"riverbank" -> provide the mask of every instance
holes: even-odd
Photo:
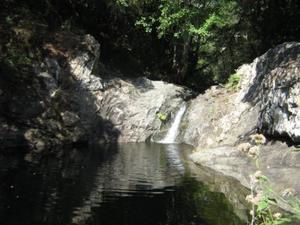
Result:
[[[300,128],[299,89],[299,43],[285,43],[276,47],[257,59],[252,64],[244,65],[235,73],[236,82],[227,87],[215,86],[196,97],[194,93],[186,88],[160,81],[152,81],[146,78],[129,79],[107,69],[99,61],[100,45],[91,35],[78,35],[68,32],[57,32],[43,41],[44,59],[38,64],[34,64],[25,71],[18,73],[8,70],[4,71],[0,84],[1,122],[0,133],[1,149],[20,147],[31,149],[28,158],[53,152],[58,155],[62,154],[59,150],[62,145],[95,144],[99,143],[161,141],[175,122],[177,123],[174,142],[187,143],[192,145],[200,151],[191,156],[194,162],[235,178],[249,188],[248,176],[259,169],[269,176],[275,190],[281,192],[288,187],[299,193],[300,187],[296,181],[299,176],[299,152],[296,146],[299,142]],[[257,154],[261,164],[258,169],[250,156],[238,148],[240,144],[252,142],[250,136],[260,132],[266,136],[266,145],[259,146],[261,154]],[[187,109],[181,114],[180,120],[176,120],[176,114],[184,102]],[[282,145],[281,141],[288,143]]]

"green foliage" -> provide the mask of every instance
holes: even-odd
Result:
[[[200,0],[187,3],[183,0],[176,1],[166,0],[160,0],[157,11],[153,12],[152,15],[142,16],[135,24],[144,28],[146,32],[149,32],[149,27],[156,31],[159,38],[172,35],[174,39],[186,38],[186,36],[191,36],[196,39],[211,36],[214,29],[223,28],[226,26],[231,26],[238,22],[237,11],[237,3],[234,1],[222,0],[224,1],[212,1],[207,4],[204,0]]]
[[[294,151],[295,151],[299,152],[300,150],[300,145],[296,145]]]
[[[230,75],[227,82],[225,86],[228,90],[233,91],[237,91],[239,87],[241,76],[240,74],[235,73],[231,75]]]
[[[293,224],[293,222],[300,220],[300,204],[299,200],[295,197],[289,197],[288,199],[283,197],[279,195],[274,192],[267,177],[260,175],[255,178],[257,183],[257,187],[256,196],[252,196],[252,202],[254,205],[255,212],[252,212],[254,224],[265,225]],[[277,211],[279,207],[279,202],[283,202],[290,207],[293,213],[281,213]]]
[[[155,22],[155,19],[152,17],[141,17],[140,19],[135,22],[135,25],[140,27],[144,27],[142,28],[144,29],[146,33],[151,33],[153,31],[152,27]]]
[[[168,116],[167,114],[160,112],[159,112],[156,114],[159,119],[163,122],[165,122],[167,120]]]
[[[128,7],[128,2],[125,0],[116,0],[117,4],[119,4],[119,5],[124,7]]]
[[[296,221],[300,221],[300,200],[295,194],[295,190],[291,188],[287,188],[280,193],[274,191],[270,182],[267,176],[263,175],[261,171],[257,170],[254,174],[250,175],[250,180],[251,194],[246,197],[246,200],[252,204],[252,209],[250,213],[252,216],[251,225],[293,225]],[[281,209],[282,205],[283,207],[290,212],[286,212]],[[259,163],[256,159],[256,165],[259,169]]]
[[[135,71],[137,76],[144,74],[153,79],[160,79],[184,85],[202,91],[211,85],[226,82],[229,76],[239,66],[244,63],[248,63],[271,47],[286,41],[297,41],[300,37],[300,26],[298,22],[300,17],[300,2],[295,0],[271,1],[203,0],[116,0],[110,1],[80,0],[76,1],[66,0],[43,0],[39,1],[4,0],[3,12],[0,16],[1,23],[1,45],[7,44],[2,31],[9,31],[11,27],[18,26],[32,31],[34,36],[42,30],[47,29],[54,31],[61,29],[81,33],[82,30],[95,36],[101,43],[103,47],[102,56],[106,62],[112,62],[111,66],[125,73],[128,66],[131,74]],[[12,53],[8,62],[29,63],[30,57],[25,54]],[[35,26],[32,21],[38,22]]]
[[[159,0],[155,10],[142,14],[135,24],[146,32],[156,34],[159,39],[169,40],[171,50],[167,51],[169,54],[168,58],[172,59],[171,65],[176,75],[188,82],[192,84],[186,84],[192,86],[196,83],[200,83],[206,86],[210,84],[224,82],[229,74],[236,68],[247,55],[243,56],[239,56],[234,59],[234,47],[239,48],[236,43],[232,43],[233,39],[235,26],[237,26],[240,20],[241,12],[240,7],[237,2],[232,0],[211,1],[198,0],[189,2],[182,0],[177,1],[165,0]]]
[[[29,65],[29,67],[32,63],[32,60],[30,58],[25,52],[21,50],[15,49],[11,48],[13,49],[9,49],[8,53],[4,59],[4,62],[8,64],[9,66],[13,67],[17,65]]]
[[[238,8],[237,3],[234,1],[220,1],[220,5],[216,6],[211,14],[209,14],[202,24],[197,28],[192,23],[190,26],[190,30],[189,30],[191,34],[195,34],[201,37],[206,37],[213,36],[214,34],[214,29],[221,29],[227,26],[232,26],[238,22],[238,16],[237,12]]]

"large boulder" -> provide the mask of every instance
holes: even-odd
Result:
[[[223,87],[213,87],[201,95],[189,102],[188,111],[183,121],[182,137],[184,142],[197,146],[198,150],[191,155],[191,160],[197,164],[214,170],[237,179],[245,186],[250,188],[250,175],[259,170],[270,179],[272,188],[281,194],[286,190],[294,190],[299,196],[300,190],[298,179],[300,175],[300,153],[298,148],[289,145],[298,145],[300,137],[300,106],[299,102],[300,88],[300,43],[284,43],[269,51],[254,60],[253,63],[241,66],[236,72],[241,77],[237,91],[229,90]],[[262,133],[267,137],[266,145],[251,147],[251,137],[261,137],[260,144],[265,144],[264,135],[252,135],[257,132]],[[289,144],[274,141],[278,140],[287,142]],[[283,209],[289,206],[282,204]],[[256,159],[249,157],[256,155]]]
[[[260,114],[258,118],[258,129],[268,135],[276,137],[285,137],[289,138],[294,142],[300,142],[300,69],[300,43],[284,43],[269,51],[262,56],[256,59],[252,64],[243,66],[238,72],[249,77],[251,82],[248,90],[243,100],[244,102],[248,102],[254,105],[259,104]]]
[[[289,139],[298,144],[300,137],[300,106],[299,102],[300,88],[300,43],[284,43],[269,51],[263,55],[255,59],[253,63],[241,66],[236,72],[241,78],[237,91],[229,90],[223,87],[213,87],[195,99],[190,101],[188,111],[183,121],[183,125],[182,138],[184,142],[197,146],[204,147],[215,147],[221,145],[232,145],[247,137],[252,133],[261,132],[274,138]]]
[[[241,92],[232,92],[220,87],[212,87],[211,89],[207,90],[205,94],[199,96],[188,103],[188,109],[182,123],[182,129],[181,134],[183,142],[190,144],[196,147],[215,147],[221,145],[229,145],[238,142],[242,136],[248,133],[254,132],[256,128],[259,112],[259,108],[248,103],[242,101],[243,97],[243,91],[246,87],[241,87]]]

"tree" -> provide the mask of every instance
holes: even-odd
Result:
[[[142,16],[135,24],[143,28],[147,32],[156,32],[158,37],[168,39],[172,47],[172,66],[173,70],[177,75],[177,79],[181,82],[187,80],[187,75],[194,71],[197,67],[204,69],[210,61],[206,55],[218,57],[226,46],[222,48],[216,48],[219,41],[225,36],[219,37],[222,31],[230,29],[239,22],[239,8],[236,1],[228,0],[215,1],[211,0],[178,0],[174,1],[168,0],[160,0],[157,9],[153,11],[150,15]]]

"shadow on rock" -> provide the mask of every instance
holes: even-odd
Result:
[[[100,78],[92,75],[92,71],[99,56],[99,45],[94,38],[88,35],[82,36],[77,36],[73,34],[63,32],[50,35],[48,39],[43,41],[42,47],[44,55],[42,62],[35,62],[30,66],[24,66],[20,65],[16,69],[5,65],[1,65],[0,90],[0,148],[16,147],[20,146],[33,148],[37,152],[63,144],[73,144],[97,142],[117,142],[120,132],[115,127],[113,123],[106,119],[101,117],[98,104],[101,100],[101,94],[102,86]]]

